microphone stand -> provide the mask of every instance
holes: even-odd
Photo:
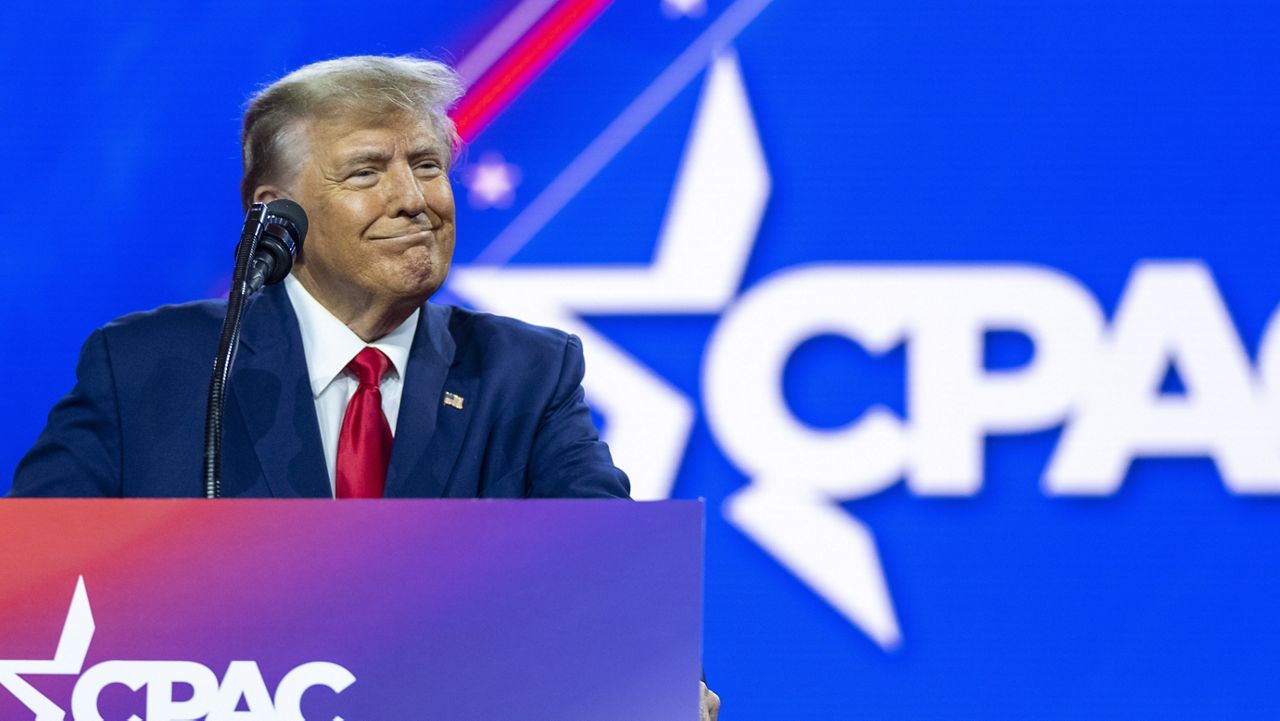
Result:
[[[248,282],[249,270],[263,232],[267,212],[265,203],[254,203],[250,207],[236,252],[234,269],[227,304],[227,310],[220,336],[218,349],[209,386],[206,413],[204,453],[204,496],[211,499],[221,497],[221,448],[227,384],[238,348],[245,299],[249,294]]]

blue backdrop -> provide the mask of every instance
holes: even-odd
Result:
[[[1280,331],[1266,331],[1277,305],[1280,222],[1280,11],[1267,2],[802,2],[791,0],[642,0],[585,3],[599,18],[559,37],[569,44],[474,136],[454,173],[460,239],[447,299],[581,332],[588,348],[588,392],[607,436],[642,497],[706,497],[708,510],[705,663],[728,720],[812,718],[1276,718],[1280,709],[1274,678],[1280,655]],[[471,80],[492,72],[568,0],[476,3],[322,2],[12,6],[2,10],[0,142],[10,165],[0,202],[8,238],[0,373],[9,383],[0,444],[0,493],[54,401],[70,388],[79,345],[92,329],[125,312],[222,293],[240,223],[238,113],[251,90],[306,62],[352,53],[421,53],[459,63]]]

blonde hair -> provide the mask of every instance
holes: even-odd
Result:
[[[315,118],[368,117],[371,121],[396,113],[427,117],[455,157],[461,144],[456,128],[448,113],[462,95],[462,84],[455,71],[443,63],[407,56],[352,56],[312,63],[296,70],[262,89],[251,98],[244,116],[241,140],[243,168],[241,184],[242,203],[247,208],[257,187],[267,182],[280,182],[297,170],[301,162],[305,123]]]

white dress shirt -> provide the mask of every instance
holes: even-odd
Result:
[[[383,411],[393,434],[396,429],[406,367],[421,310],[417,310],[393,331],[372,343],[366,343],[316,300],[293,276],[289,274],[284,281],[288,295],[298,320],[332,494],[335,488],[337,448],[343,419],[348,404],[358,386],[357,379],[345,368],[360,351],[371,346],[383,352],[394,366],[383,378],[380,385]]]

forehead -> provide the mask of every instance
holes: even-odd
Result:
[[[448,159],[450,150],[441,133],[429,117],[418,117],[402,113],[389,115],[364,117],[348,115],[310,118],[303,126],[311,156],[322,163],[339,162],[349,156],[376,153],[386,155],[436,153]]]

